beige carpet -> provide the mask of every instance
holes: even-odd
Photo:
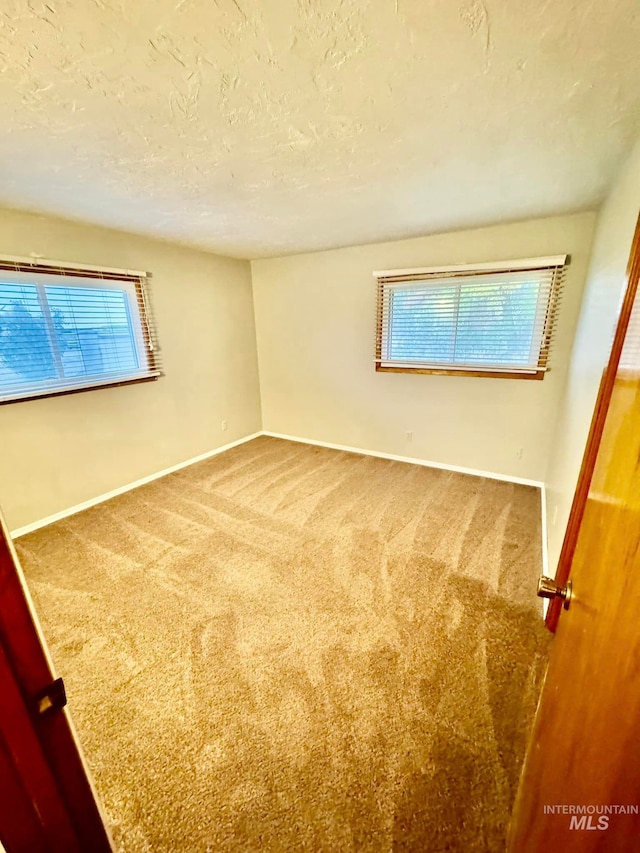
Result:
[[[17,544],[55,662],[67,684],[71,709],[121,851],[315,851],[495,851],[504,849],[505,830],[549,646],[533,589],[540,569],[539,495],[535,489],[263,437],[20,539]]]

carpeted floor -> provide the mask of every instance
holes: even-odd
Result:
[[[500,851],[549,649],[533,587],[540,570],[539,493],[531,488],[262,437],[17,540],[17,545],[57,668],[66,680],[70,706],[120,851],[320,852],[407,851]]]

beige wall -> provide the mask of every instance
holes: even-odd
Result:
[[[590,251],[595,215],[587,213],[387,243],[252,262],[264,430],[515,476],[543,480],[547,469],[552,427],[564,381]],[[570,252],[572,256],[551,364],[553,368],[543,382],[515,380],[376,373],[373,360],[376,304],[375,269],[396,268],[499,260]],[[413,432],[413,441],[407,440],[406,433]]]
[[[596,217],[588,213],[252,263],[261,386],[258,380],[249,264],[113,231],[12,211],[0,211],[0,254],[38,254],[63,260],[151,270],[154,305],[167,375],[158,382],[0,406],[0,499],[10,527],[18,528],[261,429],[260,389],[265,430],[549,482],[549,530],[552,561],[559,548],[601,370],[605,361],[640,194],[640,151],[639,147],[600,216],[596,248],[569,379],[566,372]],[[572,257],[550,372],[543,382],[381,374],[373,366],[375,307],[374,269],[502,259],[569,252]],[[561,412],[555,438],[551,426]]]
[[[625,272],[636,222],[640,208],[640,144],[639,140],[598,217],[592,257],[574,346],[553,442],[553,450],[547,474],[547,492],[549,559],[551,570],[555,570],[569,513],[602,373],[607,363],[625,279]]]
[[[10,528],[15,529],[259,430],[261,422],[250,270],[248,262],[229,259],[103,229],[12,211],[0,211],[0,254],[25,255],[36,253],[52,259],[152,271],[152,297],[166,373],[158,382],[85,392],[66,396],[0,406],[0,500]],[[228,431],[221,431],[221,420],[228,420]]]

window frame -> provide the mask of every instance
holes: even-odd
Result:
[[[57,338],[52,329],[51,311],[45,287],[111,289],[127,293],[126,308],[129,326],[138,363],[138,371],[102,373],[79,377],[77,382],[70,381],[73,377],[58,377],[54,380],[43,380],[39,386],[4,396],[0,388],[0,405],[4,405],[107,388],[155,381],[162,376],[162,372],[154,326],[145,285],[150,274],[136,271],[95,268],[49,261],[36,261],[0,257],[0,275],[6,282],[35,287],[45,323],[54,361],[59,369],[59,354]]]
[[[375,368],[376,372],[510,379],[543,380],[549,369],[548,365],[549,355],[564,278],[564,273],[570,259],[568,255],[543,258],[531,258],[493,263],[465,264],[426,268],[374,271],[373,275],[377,280],[377,303]],[[501,274],[530,271],[540,272],[545,270],[553,273],[544,318],[544,322],[540,335],[540,345],[536,369],[516,369],[462,365],[458,368],[449,363],[440,367],[435,364],[424,365],[392,364],[382,351],[385,337],[385,308],[387,295],[394,286],[428,285],[429,281],[441,286],[444,280],[450,280],[453,286],[457,280],[476,276],[480,278],[488,273]],[[391,324],[391,313],[387,312],[387,324]]]

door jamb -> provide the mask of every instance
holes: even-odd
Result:
[[[0,623],[0,643],[7,657],[25,704],[30,708],[32,701],[55,679],[55,673],[34,605],[27,586],[19,559],[9,532],[0,511],[0,600],[4,615]],[[72,721],[66,707],[58,711],[42,715],[32,714],[33,727],[81,844],[94,853],[111,853],[113,848],[105,816]]]

